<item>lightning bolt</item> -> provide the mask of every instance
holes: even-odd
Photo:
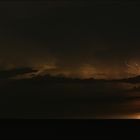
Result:
[[[139,75],[140,73],[140,65],[139,64],[135,62],[131,65],[126,62],[128,61],[125,61],[125,64],[128,68],[128,72],[132,74]]]

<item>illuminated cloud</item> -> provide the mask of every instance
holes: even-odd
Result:
[[[139,64],[140,56],[139,58],[140,46],[139,38],[138,36],[140,24],[137,17],[139,16],[137,10],[130,5],[123,9],[122,11],[120,7],[113,7],[116,5],[112,5],[106,8],[107,5],[99,2],[92,5],[85,1],[80,3],[79,2],[61,2],[60,6],[57,2],[50,2],[48,3],[44,2],[38,3],[22,3],[18,2],[13,4],[3,3],[0,4],[0,13],[3,13],[1,17],[0,28],[0,69],[10,69],[20,67],[30,67],[38,71],[35,75],[49,74],[56,75],[62,74],[67,77],[90,78],[120,78],[139,75],[138,66],[135,70],[131,68],[132,64],[126,66],[125,61],[129,61],[137,58],[136,64]],[[129,17],[124,16],[128,12]]]

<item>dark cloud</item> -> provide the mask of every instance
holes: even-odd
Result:
[[[126,75],[127,68],[124,61],[134,61],[140,64],[139,57],[140,45],[139,38],[140,29],[139,27],[140,21],[138,17],[140,12],[138,3],[122,3],[118,1],[113,2],[97,1],[93,3],[86,1],[74,1],[76,2],[68,1],[51,1],[31,2],[33,1],[26,2],[22,1],[16,2],[10,2],[1,2],[0,9],[1,22],[0,25],[0,64],[1,68],[19,67],[24,66],[36,67],[40,68],[46,66],[51,67],[53,72],[57,73],[61,73],[69,75],[82,75],[83,71],[92,76],[99,75],[103,75],[109,77],[121,77]]]

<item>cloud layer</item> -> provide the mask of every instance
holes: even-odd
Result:
[[[139,11],[140,7],[133,7],[132,4],[126,3],[125,5],[121,4],[117,5],[112,3],[96,2],[92,5],[88,2],[80,3],[57,2],[53,1],[48,3],[44,2],[36,3],[32,2],[22,3],[23,2],[7,3],[3,2],[0,6],[1,19],[0,28],[0,69],[10,69],[16,67],[30,67],[34,69],[39,69],[38,73],[63,74],[66,76],[85,78],[93,77],[98,78],[118,78],[131,76],[139,74],[138,69],[134,71],[126,65],[126,61],[132,65],[140,63],[139,50],[140,52],[139,31],[140,33],[139,27],[140,21],[138,21]]]

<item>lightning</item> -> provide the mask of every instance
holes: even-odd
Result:
[[[140,75],[140,65],[136,62],[129,63],[126,61],[125,60],[125,64],[127,67],[127,72],[130,74],[136,75]]]

